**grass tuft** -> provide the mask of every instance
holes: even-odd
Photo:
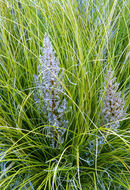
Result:
[[[129,91],[130,72],[129,61],[129,13],[128,0],[97,0],[93,1],[79,0],[41,0],[37,1],[31,0],[21,0],[17,1],[8,0],[4,1],[0,1],[0,190],[50,190],[54,189],[63,190],[98,190],[119,189],[126,190],[130,188],[129,183],[129,115],[130,111],[129,102],[130,98]],[[57,126],[52,117],[55,115],[59,123],[59,112],[55,110],[47,112],[43,108],[46,103],[45,96],[40,97],[41,106],[38,105],[34,97],[35,92],[39,90],[36,85],[34,76],[39,76],[38,65],[45,64],[43,59],[40,63],[40,55],[42,55],[43,40],[46,33],[55,52],[55,58],[58,57],[60,74],[56,76],[52,68],[51,72],[55,81],[60,84],[62,90],[62,95],[58,93],[58,100],[59,108],[62,104],[64,99],[67,103],[67,107],[63,112],[63,117],[60,118],[60,126]],[[119,110],[123,115],[113,120],[113,109],[110,114],[103,112],[103,105],[107,106],[107,99],[103,100],[108,87],[104,84],[110,68],[112,68],[115,82],[118,86],[116,93],[120,93],[120,98],[125,97]],[[56,103],[54,87],[49,92],[50,98],[53,91],[53,99],[49,100]],[[105,121],[105,114],[109,114],[109,121]],[[62,142],[58,140],[57,136],[61,136]],[[65,133],[59,134],[59,128]],[[118,102],[118,99],[114,100],[115,94],[112,101]],[[117,121],[118,127],[114,129]],[[41,87],[44,93],[46,90]],[[109,100],[110,108],[112,106]],[[46,84],[44,80],[42,84]],[[66,126],[64,121],[67,121]]]

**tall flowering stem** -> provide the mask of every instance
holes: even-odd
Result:
[[[115,130],[120,126],[119,124],[119,120],[123,119],[126,115],[126,111],[125,106],[124,95],[122,98],[121,96],[121,92],[118,91],[119,85],[116,81],[116,77],[114,77],[114,70],[113,72],[111,66],[105,76],[105,81],[104,86],[105,96],[103,102],[103,107],[102,111],[103,123],[104,125],[110,123],[112,124],[110,125],[113,130]]]
[[[34,75],[36,90],[34,94],[34,98],[37,104],[40,105],[41,112],[44,112],[47,117],[49,124],[56,127],[56,130],[52,132],[51,135],[52,137],[52,133],[55,140],[54,145],[55,147],[56,145],[56,140],[57,142],[60,138],[60,141],[62,141],[62,136],[64,132],[65,131],[59,127],[63,127],[62,128],[66,127],[67,121],[63,121],[63,116],[66,110],[67,106],[66,100],[62,97],[61,99],[61,94],[65,93],[64,92],[62,87],[58,80],[59,80],[61,74],[60,70],[58,56],[56,59],[55,52],[54,50],[53,52],[53,47],[49,38],[47,34],[45,34],[43,41],[42,55],[40,57],[40,63],[38,66],[38,76]]]

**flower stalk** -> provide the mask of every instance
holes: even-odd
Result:
[[[104,126],[106,123],[106,128],[108,123],[112,124],[110,125],[113,130],[116,130],[120,125],[119,126],[119,121],[123,119],[126,115],[126,112],[125,105],[124,97],[125,96],[121,97],[121,93],[122,92],[118,91],[119,87],[119,83],[116,82],[116,77],[114,77],[114,70],[113,72],[111,66],[105,76],[105,80],[104,87],[105,95],[103,105],[102,114],[103,118],[103,122]]]
[[[64,120],[63,117],[67,107],[67,103],[65,99],[63,97],[64,91],[60,83],[59,82],[59,78],[61,78],[61,74],[60,70],[58,57],[56,58],[54,49],[51,42],[47,34],[45,34],[43,41],[42,55],[40,57],[40,65],[38,65],[38,73],[37,77],[36,74],[34,77],[36,89],[36,91],[34,94],[34,99],[38,105],[40,105],[41,110],[46,116],[48,120],[50,125],[55,126],[55,130],[51,131],[50,136],[51,134],[51,137],[53,132],[54,142],[54,146],[56,146],[58,140],[61,144],[63,140],[62,138],[64,131],[61,127],[63,128],[66,127],[67,121]]]

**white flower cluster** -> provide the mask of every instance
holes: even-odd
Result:
[[[124,119],[122,118],[126,116],[126,110],[124,109],[125,103],[124,98],[125,97],[121,98],[121,92],[118,92],[119,85],[116,81],[116,78],[114,76],[114,70],[113,72],[111,67],[110,67],[107,73],[107,75],[105,75],[105,80],[104,87],[105,95],[104,99],[102,112],[103,120],[103,124],[111,123],[111,125],[108,125],[114,130],[119,127],[119,120]]]
[[[58,138],[62,138],[61,137],[64,132],[63,128],[61,131],[60,127],[64,128],[67,123],[68,122],[63,120],[63,115],[65,112],[67,107],[67,103],[65,99],[63,97],[63,89],[60,83],[59,84],[60,70],[58,58],[55,57],[55,51],[53,51],[53,48],[50,40],[47,34],[45,34],[43,41],[42,56],[40,56],[40,65],[38,65],[38,76],[34,75],[36,90],[34,94],[34,98],[37,104],[40,105],[41,112],[44,112],[49,122],[49,125],[55,126],[58,133]]]

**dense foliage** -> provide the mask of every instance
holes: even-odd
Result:
[[[129,183],[129,104],[130,99],[129,90],[129,74],[130,69],[129,60],[129,15],[128,0],[37,0],[1,0],[0,3],[0,189],[3,190],[67,190],[120,190],[126,190],[130,188]]]

